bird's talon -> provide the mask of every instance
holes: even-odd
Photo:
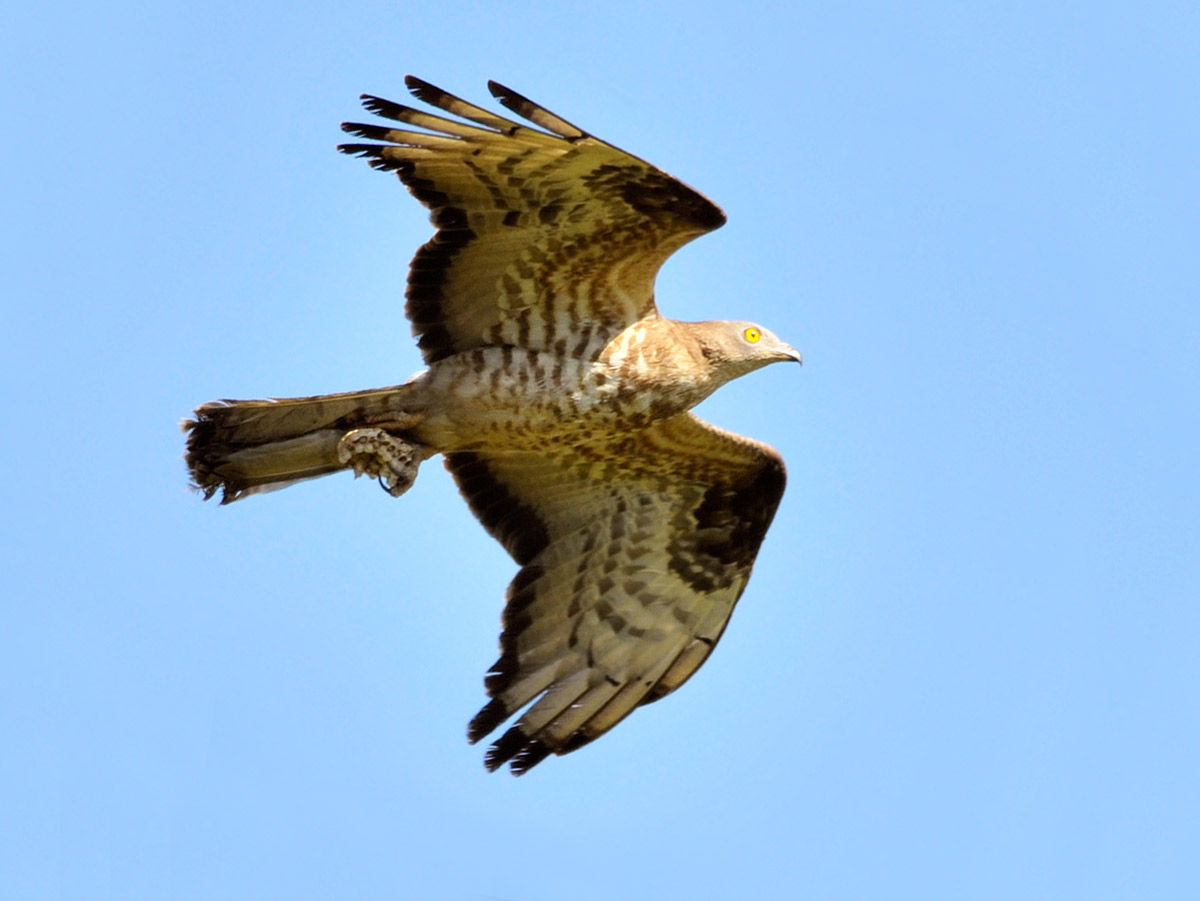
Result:
[[[403,440],[380,428],[363,428],[350,431],[343,436],[337,448],[339,462],[350,467],[357,478],[366,475],[379,480],[380,485],[393,497],[398,497],[405,493],[415,481],[420,463],[427,456],[419,446]]]

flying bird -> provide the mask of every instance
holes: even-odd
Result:
[[[552,754],[567,754],[605,733],[638,708],[681,686],[706,660],[728,624],[785,488],[785,464],[771,447],[709,425],[689,411],[724,383],[776,361],[801,361],[800,353],[760,325],[743,321],[686,322],[663,318],[656,306],[653,282],[662,263],[683,244],[724,224],[726,215],[706,197],[650,164],[602,141],[509,89],[489,81],[492,96],[532,125],[511,121],[409,76],[410,93],[450,117],[363,95],[364,108],[391,124],[344,123],[343,130],[364,141],[338,147],[399,179],[430,212],[436,232],[410,262],[405,309],[427,368],[401,386],[293,399],[215,401],[200,406],[184,424],[190,478],[207,499],[220,489],[223,503],[345,469],[375,478],[398,497],[414,483],[421,462],[440,453],[471,510],[521,567],[507,589],[498,659],[485,677],[488,701],[468,726],[472,744],[521,713],[486,753],[485,766],[523,773]]]

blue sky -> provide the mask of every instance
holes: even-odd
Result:
[[[0,632],[0,880],[11,898],[912,898],[1191,898],[1199,896],[1200,633],[1200,13],[1194,3],[809,3],[403,4],[366,1],[340,12],[325,4],[27,4],[4,12],[0,48],[6,95],[3,343],[4,627]],[[403,99],[407,71],[481,102],[490,76],[691,183],[725,207],[730,224],[677,254],[658,282],[667,316],[758,320],[805,352],[805,369],[773,367],[725,387],[701,409],[711,421],[770,442],[787,458],[791,483],[747,591],[716,654],[687,686],[577,754],[548,761],[522,779],[487,774],[463,735],[494,653],[503,590],[515,567],[474,521],[436,464],[401,501],[343,475],[221,509],[187,492],[177,421],[209,398],[306,394],[396,383],[421,366],[401,313],[406,261],[430,231],[424,213],[395,181],[333,151],[362,91]]]

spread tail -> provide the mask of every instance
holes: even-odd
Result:
[[[214,401],[201,406],[181,425],[187,436],[186,461],[194,485],[208,499],[221,488],[222,504],[345,469],[388,477],[387,469],[380,473],[379,440],[366,451],[361,450],[363,434],[416,450],[416,445],[406,444],[397,435],[418,422],[420,417],[402,411],[406,385],[358,392],[290,399]],[[358,444],[344,441],[351,432],[358,436]]]

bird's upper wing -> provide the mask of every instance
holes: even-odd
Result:
[[[458,121],[365,95],[364,104],[372,113],[422,130],[353,123],[342,124],[344,131],[382,144],[343,144],[342,151],[367,157],[375,168],[394,170],[413,195],[431,210],[437,233],[415,255],[409,272],[406,309],[426,363],[479,346],[502,344],[589,357],[621,330],[654,310],[653,281],[662,262],[684,243],[723,224],[726,216],[711,201],[661,170],[590,135],[503,86],[488,82],[499,102],[541,128],[532,128],[493,114],[410,76],[405,82],[416,97],[466,121]]]
[[[785,488],[785,470],[780,456],[768,446],[725,432],[687,412],[642,430],[563,450],[555,456],[526,453],[453,453],[445,460],[473,512],[523,567],[507,589],[500,657],[484,681],[491,700],[470,723],[469,738],[474,742],[536,698],[517,723],[492,745],[485,760],[490,770],[510,761],[514,772],[523,772],[552,753],[565,754],[605,733],[638,706],[660,698],[686,681],[711,653],[746,585],[758,551]]]

